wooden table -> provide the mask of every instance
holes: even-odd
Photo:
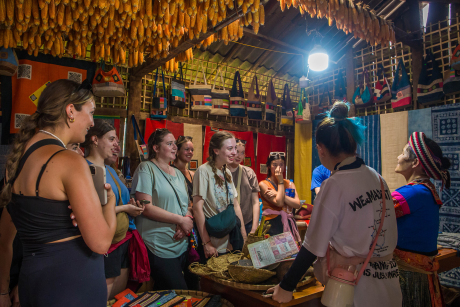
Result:
[[[210,293],[219,294],[232,303],[237,307],[242,306],[252,306],[256,307],[261,306],[274,306],[278,307],[297,306],[301,306],[316,307],[323,306],[320,301],[324,287],[318,282],[306,286],[298,289],[294,294],[294,298],[291,302],[284,304],[277,303],[270,298],[263,298],[261,294],[265,291],[256,291],[244,290],[231,287],[218,283],[211,279],[206,277],[201,277],[201,290]],[[457,257],[457,251],[452,249],[440,249],[437,258],[440,264],[440,268],[437,272],[444,272],[460,266],[460,257]]]
[[[324,288],[320,283],[316,281],[315,284],[310,284],[297,290],[294,294],[294,298],[291,302],[282,304],[278,303],[270,298],[265,298],[261,296],[264,291],[256,291],[244,290],[231,287],[218,283],[207,277],[201,277],[200,286],[201,284],[201,291],[220,295],[229,301],[237,307],[244,306],[258,307],[259,306],[274,306],[279,307],[296,306],[321,307],[323,306],[320,301]]]

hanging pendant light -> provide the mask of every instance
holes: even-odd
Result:
[[[310,52],[309,54],[308,61],[309,69],[313,70],[314,71],[322,71],[328,68],[329,57],[325,49],[321,47],[322,46],[317,44],[314,47]]]

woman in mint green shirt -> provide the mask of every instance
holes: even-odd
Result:
[[[193,219],[184,175],[178,170],[169,165],[176,157],[177,148],[173,134],[168,129],[158,129],[148,138],[149,161],[142,162],[136,170],[133,178],[131,192],[137,200],[146,200],[151,202],[145,206],[144,213],[136,218],[136,226],[143,239],[148,251],[151,270],[151,275],[155,282],[155,289],[188,289],[183,272],[189,272],[186,268],[186,260],[188,243],[187,236],[193,229]]]

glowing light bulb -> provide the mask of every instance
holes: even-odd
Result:
[[[314,71],[322,71],[328,68],[328,63],[329,57],[325,49],[324,49],[319,45],[315,45],[315,46],[311,51],[308,58],[308,64],[310,69]]]

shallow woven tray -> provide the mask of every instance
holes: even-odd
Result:
[[[231,264],[228,267],[228,272],[231,277],[238,282],[242,282],[252,284],[256,284],[261,283],[276,275],[276,273],[268,270],[260,269],[255,268],[251,266],[243,266]]]
[[[192,297],[199,298],[204,298],[210,295],[209,293],[200,291],[186,290],[173,290],[175,291],[177,295],[186,297],[188,299]],[[221,302],[223,307],[234,307],[234,305],[230,303],[230,302],[223,298],[221,298]],[[107,307],[111,307],[116,301],[117,300],[111,300],[107,302]],[[147,291],[150,293],[161,292],[159,291]],[[143,293],[137,293],[137,295],[141,295]],[[163,291],[165,290],[160,290]]]
[[[206,276],[216,282],[224,285],[227,286],[239,289],[255,291],[265,291],[271,288],[272,287],[276,286],[276,284],[267,284],[255,285],[243,283],[239,283],[234,281],[226,280],[217,278],[213,276]],[[317,280],[315,278],[311,276],[306,276],[305,279],[298,283],[296,288],[299,288],[307,285]]]

